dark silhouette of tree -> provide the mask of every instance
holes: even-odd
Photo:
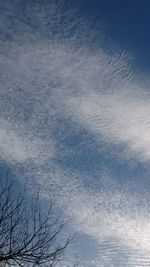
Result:
[[[6,182],[0,182],[0,266],[19,266],[21,267],[41,265],[47,265],[51,267],[55,265],[59,261],[61,261],[65,249],[72,240],[72,238],[68,237],[63,244],[58,245],[58,241],[62,231],[64,227],[64,223],[61,222],[59,217],[56,219],[53,213],[52,204],[50,204],[50,208],[45,210],[40,204],[39,199],[39,193],[34,200],[29,203],[25,198],[25,192],[17,194],[15,188],[14,184],[8,181],[8,178]]]

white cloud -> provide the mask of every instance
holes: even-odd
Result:
[[[20,133],[19,126],[18,128],[10,123],[2,119],[0,121],[1,128],[0,129],[0,151],[1,153],[0,158],[8,163],[14,163],[12,164],[19,163],[24,163],[30,161],[34,161],[38,164],[39,162],[43,162],[43,160],[47,159],[47,153],[49,156],[49,158],[54,156],[54,148],[53,143],[49,141],[49,144],[45,144],[45,143],[42,139],[34,137],[33,136],[28,134],[26,135]],[[21,129],[21,124],[20,127]]]
[[[129,192],[127,187],[126,191],[120,188],[112,177],[107,177],[107,173],[100,173],[102,183],[100,191],[96,193],[95,191],[83,187],[82,181],[83,177],[79,177],[78,174],[74,174],[70,172],[65,172],[56,165],[51,165],[51,176],[48,171],[44,173],[40,171],[32,174],[34,178],[31,183],[31,187],[36,182],[40,187],[44,198],[52,197],[58,207],[63,211],[65,218],[68,218],[71,225],[75,231],[89,236],[96,242],[99,249],[100,258],[97,258],[93,266],[100,264],[100,266],[105,266],[105,264],[115,264],[114,255],[118,254],[119,258],[120,253],[124,254],[124,257],[128,256],[128,266],[132,266],[132,262],[141,261],[141,258],[149,263],[149,248],[150,230],[149,226],[150,222],[149,209],[147,200],[143,195],[142,204],[138,194],[133,195]],[[120,259],[118,258],[118,265]]]
[[[149,105],[148,101],[142,98],[144,93],[130,81],[130,72],[126,79],[121,74],[117,72],[117,68],[121,68],[125,65],[121,61],[115,60],[109,56],[109,65],[107,56],[100,50],[99,56],[95,56],[84,48],[79,51],[68,44],[63,42],[58,44],[45,42],[44,44],[40,42],[33,46],[29,45],[17,47],[17,43],[8,50],[6,57],[5,53],[0,57],[3,64],[2,75],[2,86],[6,89],[1,91],[1,114],[8,117],[15,123],[19,119],[23,125],[31,131],[35,130],[40,136],[45,134],[48,138],[51,133],[51,129],[55,127],[57,123],[57,119],[61,116],[65,118],[76,122],[80,128],[85,128],[95,135],[99,139],[99,135],[101,135],[112,143],[126,145],[130,152],[137,156],[138,152],[144,160],[149,158],[149,152],[148,148],[149,142],[149,116]],[[142,96],[136,96],[140,92]],[[131,87],[131,94],[129,89]],[[7,72],[7,78],[5,77]]]
[[[70,103],[74,115],[76,119],[80,122],[82,126],[87,128],[92,133],[100,140],[101,136],[105,140],[116,145],[124,145],[126,151],[130,156],[134,156],[140,160],[145,161],[150,160],[150,121],[149,117],[150,111],[150,107],[148,95],[146,97],[143,89],[143,91],[137,87],[135,87],[135,91],[129,91],[129,88],[124,88],[124,90],[117,91],[111,92],[107,93],[103,92],[96,93],[92,92],[88,93],[84,96],[77,98],[73,98]]]

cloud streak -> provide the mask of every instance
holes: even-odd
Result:
[[[145,161],[148,162],[150,157],[150,152],[149,148],[150,142],[149,134],[150,128],[150,122],[149,118],[150,108],[148,97],[149,94],[143,93],[139,88],[135,86],[135,91],[133,91],[131,86],[131,91],[127,88],[120,92],[116,90],[111,94],[103,92],[95,93],[92,92],[84,96],[77,98],[72,99],[71,103],[71,107],[75,107],[73,111],[74,115],[81,124],[98,137],[98,139],[102,138],[108,142],[113,143],[116,145],[124,145],[124,154],[130,157],[134,157],[139,160],[143,162]]]

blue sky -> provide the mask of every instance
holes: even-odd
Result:
[[[103,18],[103,21],[105,21],[105,32],[110,36],[112,40],[118,44],[123,48],[129,51],[134,57],[135,63],[136,61],[136,66],[144,68],[146,70],[150,68],[149,61],[147,54],[149,51],[150,42],[149,29],[149,20],[150,4],[148,0],[140,1],[142,0],[122,1],[116,0],[112,1],[108,0],[104,1],[99,1],[96,0],[92,1],[82,1],[82,8],[89,16],[93,16],[97,18]]]
[[[68,219],[66,234],[72,232],[76,233],[76,238],[61,267],[66,267],[77,261],[84,267],[92,267],[149,266],[150,262],[149,250],[150,230],[150,164],[150,131],[149,52],[150,38],[148,33],[150,4],[146,1],[92,1],[54,1],[39,1],[8,0],[0,2],[1,13],[0,18],[0,60],[1,64],[0,87],[0,148],[1,152],[0,165],[1,174],[8,169],[11,177],[21,186],[25,183],[29,186],[29,196],[40,187],[42,203],[47,203],[52,199],[59,214]]]

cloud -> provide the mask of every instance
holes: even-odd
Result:
[[[55,156],[54,155],[54,148],[52,143],[50,147],[50,141],[49,143],[49,149],[46,148],[46,143],[45,145],[44,141],[39,138],[34,137],[30,135],[26,136],[25,135],[21,135],[20,131],[17,131],[17,129],[15,129],[17,125],[13,126],[13,125],[2,119],[0,121],[1,128],[0,131],[0,143],[1,159],[6,161],[6,162],[10,164],[11,163],[15,164],[16,163],[24,163],[30,161],[42,162],[45,158],[46,153],[49,153],[49,157]]]
[[[150,142],[150,122],[149,118],[150,108],[148,97],[149,94],[139,88],[135,84],[135,90],[127,88],[123,88],[123,90],[118,91],[114,89],[114,92],[100,92],[96,93],[92,92],[87,93],[85,96],[74,98],[70,101],[71,108],[73,113],[76,120],[80,122],[82,126],[87,128],[92,133],[100,140],[102,138],[108,142],[113,143],[118,146],[124,145],[124,152],[125,156],[133,157],[137,160],[143,161],[149,161],[150,157],[150,148],[149,150]]]
[[[36,185],[40,185],[42,196],[48,200],[51,195],[57,207],[61,208],[65,217],[76,232],[90,236],[92,242],[93,239],[97,244],[100,258],[97,256],[96,261],[93,265],[99,264],[109,266],[114,263],[116,267],[122,262],[128,262],[128,266],[132,266],[132,262],[138,261],[141,262],[141,258],[149,263],[149,240],[150,236],[149,227],[150,220],[149,213],[149,204],[148,200],[145,196],[141,197],[137,194],[132,195],[128,189],[121,188],[113,177],[109,177],[106,172],[99,174],[101,178],[101,189],[97,192],[85,188],[82,183],[83,178],[76,173],[67,172],[61,169],[56,165],[50,165],[51,175],[47,169],[47,173],[39,170],[31,174],[29,171],[29,176],[34,177],[30,184],[31,188]],[[118,255],[116,260],[114,259],[115,255]]]
[[[99,172],[100,189],[96,191],[84,188],[83,181],[94,179],[69,168],[62,169],[59,164],[59,156],[64,147],[63,157],[72,153],[65,144],[61,146],[62,141],[70,137],[72,141],[75,129],[78,133],[86,131],[95,138],[98,150],[100,143],[104,143],[106,149],[103,153],[107,153],[110,143],[116,148],[124,146],[118,156],[124,159],[132,159],[148,163],[150,158],[149,144],[150,146],[150,125],[149,117],[150,111],[149,94],[143,85],[137,80],[129,64],[130,57],[123,51],[117,48],[105,52],[101,43],[102,36],[99,32],[96,44],[93,48],[96,29],[93,35],[92,30],[87,28],[85,21],[63,10],[63,5],[59,7],[52,1],[52,8],[45,8],[42,4],[32,5],[25,4],[24,12],[16,1],[14,6],[9,2],[3,6],[2,26],[3,38],[0,56],[1,63],[0,90],[0,143],[1,159],[11,165],[14,173],[19,178],[26,181],[32,185],[32,191],[39,184],[44,197],[52,196],[56,204],[70,220],[71,226],[77,231],[88,235],[100,246],[102,240],[107,241],[108,249],[110,248],[108,244],[111,240],[131,258],[135,258],[134,251],[139,249],[145,253],[148,249],[150,234],[149,230],[148,199],[144,199],[142,207],[138,195],[134,196],[128,190],[120,189],[116,181],[111,174]],[[99,257],[94,264],[98,266],[100,262]],[[107,261],[112,257],[105,254],[106,249],[103,256],[108,256]],[[87,144],[83,137],[84,146]],[[7,19],[9,14],[11,20]],[[65,121],[67,127],[63,126]],[[72,151],[75,145],[73,140],[73,145]]]

